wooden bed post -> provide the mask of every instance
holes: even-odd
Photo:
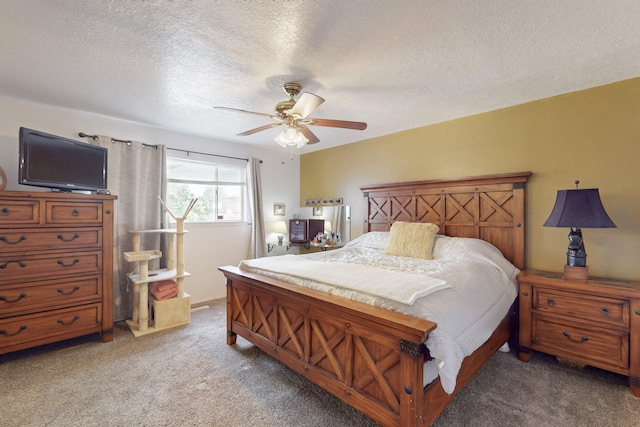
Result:
[[[226,300],[227,306],[226,315],[227,313],[227,345],[234,345],[236,342],[237,334],[232,331],[233,314],[234,310],[231,306],[233,303],[233,298],[232,279],[227,277],[226,284],[227,292],[227,296]]]
[[[404,390],[400,394],[400,426],[405,427],[409,427],[422,426],[422,419],[424,399],[423,394],[423,363],[419,363],[424,359],[423,351],[419,351],[420,346],[413,343],[401,342],[400,366],[401,374],[401,378],[406,379],[405,384],[402,384]]]

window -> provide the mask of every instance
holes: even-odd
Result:
[[[190,212],[187,221],[192,222],[241,221],[246,220],[247,193],[246,166],[221,164],[170,157],[167,161],[167,205],[176,216],[183,215],[191,199],[198,198],[197,202]]]

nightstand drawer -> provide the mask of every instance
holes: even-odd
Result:
[[[617,368],[616,371],[629,369],[629,334],[625,332],[557,321],[548,317],[542,317],[534,315],[532,321],[532,346],[537,350],[564,357],[598,367],[606,369]]]
[[[629,305],[628,301],[588,295],[572,293],[536,287],[533,292],[533,309],[538,310],[545,313],[568,316],[572,318],[578,318],[587,321],[593,321],[603,325],[607,324],[624,328],[629,328]]]

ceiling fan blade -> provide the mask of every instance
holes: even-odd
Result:
[[[358,130],[363,130],[367,128],[367,123],[363,122],[348,121],[327,119],[310,118],[303,121],[303,123],[310,125],[351,129]]]
[[[301,133],[309,140],[306,144],[314,144],[319,142],[319,140],[315,134],[306,126],[301,124],[297,127],[299,127]]]
[[[250,135],[266,130],[270,129],[274,127],[280,126],[283,124],[279,123],[273,123],[271,124],[266,125],[250,130],[246,131],[242,133],[239,133],[238,136],[246,136]]]
[[[291,114],[298,114],[303,120],[307,117],[320,105],[324,102],[324,99],[314,94],[310,93],[303,93],[295,104],[291,110]]]
[[[255,112],[246,110],[238,109],[227,107],[221,107],[217,106],[212,108],[217,109],[224,110],[228,111],[245,113],[267,117],[272,119],[281,121],[280,117],[270,114]]]

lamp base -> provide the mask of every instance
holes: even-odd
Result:
[[[583,280],[587,280],[589,277],[588,267],[573,266],[565,265],[564,270],[563,278],[566,279]]]

